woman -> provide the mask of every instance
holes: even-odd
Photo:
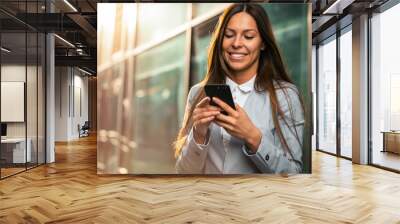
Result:
[[[280,53],[277,46],[267,14],[262,7],[256,4],[235,4],[225,10],[221,16],[213,34],[209,49],[207,72],[205,79],[200,83],[192,87],[189,93],[183,125],[175,142],[176,168],[178,173],[234,174],[243,173],[298,173],[302,171],[302,144],[304,124],[303,106],[297,90],[288,76]],[[229,84],[236,106],[236,111],[217,98],[212,99],[219,107],[211,106],[209,97],[205,97],[204,84],[224,84]],[[225,115],[220,110],[225,110],[229,114]]]

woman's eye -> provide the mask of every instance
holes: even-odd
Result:
[[[230,32],[226,32],[228,33],[225,33],[225,37],[230,38],[236,35]]]
[[[244,36],[246,37],[244,38],[249,40],[254,38],[254,36]]]

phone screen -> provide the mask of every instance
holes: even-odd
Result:
[[[220,99],[230,106],[231,107],[236,110],[232,95],[230,89],[228,85],[224,84],[210,84],[205,86],[205,92],[207,96],[211,98],[211,100],[210,105],[217,106],[219,106],[212,101],[213,97],[216,97]],[[222,113],[226,115],[228,115],[227,114],[224,110]]]

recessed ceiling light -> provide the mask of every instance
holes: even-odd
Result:
[[[342,14],[344,9],[354,2],[356,0],[337,0],[333,2],[328,8],[324,10],[322,14]]]
[[[65,43],[73,48],[75,48],[75,45],[74,45],[65,39],[60,36],[56,34],[53,35]]]
[[[67,1],[69,0],[64,0],[64,1],[73,11],[78,12],[78,10],[69,2]]]
[[[84,73],[90,76],[93,75],[93,74],[89,72],[78,67],[78,71],[79,70]]]
[[[10,53],[12,51],[4,47],[1,47],[1,51],[3,51],[7,53]]]

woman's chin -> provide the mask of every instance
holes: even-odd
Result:
[[[236,72],[240,72],[246,69],[244,68],[247,66],[242,65],[238,66],[240,65],[230,65],[229,67],[231,71]]]

